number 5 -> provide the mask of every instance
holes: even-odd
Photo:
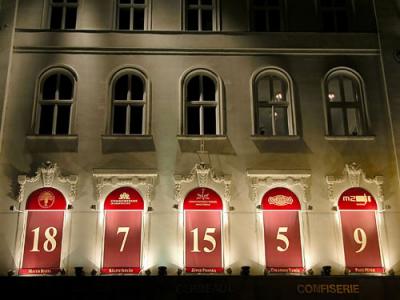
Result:
[[[277,246],[277,250],[280,252],[284,252],[288,250],[290,244],[288,238],[282,233],[287,233],[288,229],[288,227],[279,227],[277,234],[276,239],[281,241],[285,244],[285,248],[280,247],[282,246]]]

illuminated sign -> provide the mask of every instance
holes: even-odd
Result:
[[[222,253],[222,212],[223,204],[219,195],[214,191],[208,188],[197,188],[188,193],[184,201],[185,243],[185,271],[188,273],[219,273],[224,272]]]
[[[141,270],[141,252],[142,230],[142,218],[144,206],[143,198],[135,189],[128,187],[123,187],[115,190],[107,196],[104,203],[105,217],[104,247],[103,254],[103,261],[101,271],[104,274],[138,274]]]
[[[275,273],[300,273],[304,272],[302,253],[302,249],[299,218],[299,211],[301,207],[300,203],[296,195],[288,189],[279,187],[272,189],[265,193],[262,199],[261,206],[263,210],[264,238],[266,268],[268,272]]]
[[[340,210],[340,216],[342,231],[346,267],[350,272],[357,273],[381,273],[385,271],[382,263],[378,233],[377,229],[376,216],[377,204],[373,196],[367,190],[360,188],[349,188],[339,197],[338,206]]]
[[[53,188],[42,188],[31,193],[27,200],[25,209],[27,210],[25,235],[24,244],[24,249],[21,268],[18,273],[21,275],[44,275],[57,274],[60,270],[64,217],[66,206],[66,200],[61,192]]]

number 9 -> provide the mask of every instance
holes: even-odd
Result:
[[[361,228],[356,228],[353,234],[354,240],[356,243],[360,245],[360,248],[355,252],[358,253],[363,252],[367,245],[367,237],[365,231]]]

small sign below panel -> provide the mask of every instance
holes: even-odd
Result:
[[[144,204],[143,199],[137,191],[129,187],[124,187],[115,190],[108,195],[104,203],[105,217],[104,249],[103,258],[103,264],[101,270],[101,274],[138,274],[141,270],[142,225]]]
[[[21,275],[54,275],[60,272],[60,267],[64,221],[64,217],[66,206],[66,202],[65,198],[61,192],[53,188],[42,188],[33,192],[28,198],[25,209],[27,210],[24,249],[22,261],[22,266],[18,273]]]
[[[224,273],[222,251],[223,247],[222,242],[222,212],[223,204],[219,195],[214,191],[208,188],[198,188],[191,191],[186,197],[184,203],[185,225],[185,271],[188,273]]]
[[[341,221],[346,268],[352,273],[381,273],[385,272],[382,262],[380,250],[380,246],[377,228],[376,217],[377,204],[373,196],[367,190],[360,188],[351,188],[342,193],[339,199],[338,206],[340,210],[340,217]]]
[[[262,203],[263,214],[264,234],[265,251],[266,271],[273,273],[303,273],[304,269],[302,253],[302,247],[300,230],[299,213],[301,206],[297,197],[291,190],[284,188],[275,188],[270,190],[263,196]]]

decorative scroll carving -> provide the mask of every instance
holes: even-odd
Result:
[[[55,186],[60,183],[69,186],[69,201],[73,202],[76,198],[76,189],[78,178],[76,175],[62,176],[59,168],[57,164],[47,161],[39,167],[35,173],[35,176],[30,177],[26,175],[22,175],[18,176],[19,189],[18,202],[22,202],[24,199],[24,193],[26,184],[35,184],[39,186],[36,188],[44,187],[48,187]]]
[[[342,184],[346,184],[350,187],[358,187],[363,185],[373,185],[377,190],[376,197],[378,201],[382,202],[384,201],[383,186],[383,176],[367,177],[365,173],[361,168],[359,164],[353,162],[345,165],[342,176],[326,176],[326,181],[328,185],[328,197],[331,202],[337,202],[335,192],[337,192],[337,186]]]
[[[197,186],[202,187],[207,187],[220,186],[223,192],[223,197],[224,201],[229,202],[231,198],[231,177],[227,175],[216,175],[213,169],[208,164],[202,163],[198,163],[194,167],[188,175],[175,175],[175,199],[177,203],[183,202],[183,198],[182,191],[184,185],[188,185],[196,183]]]

